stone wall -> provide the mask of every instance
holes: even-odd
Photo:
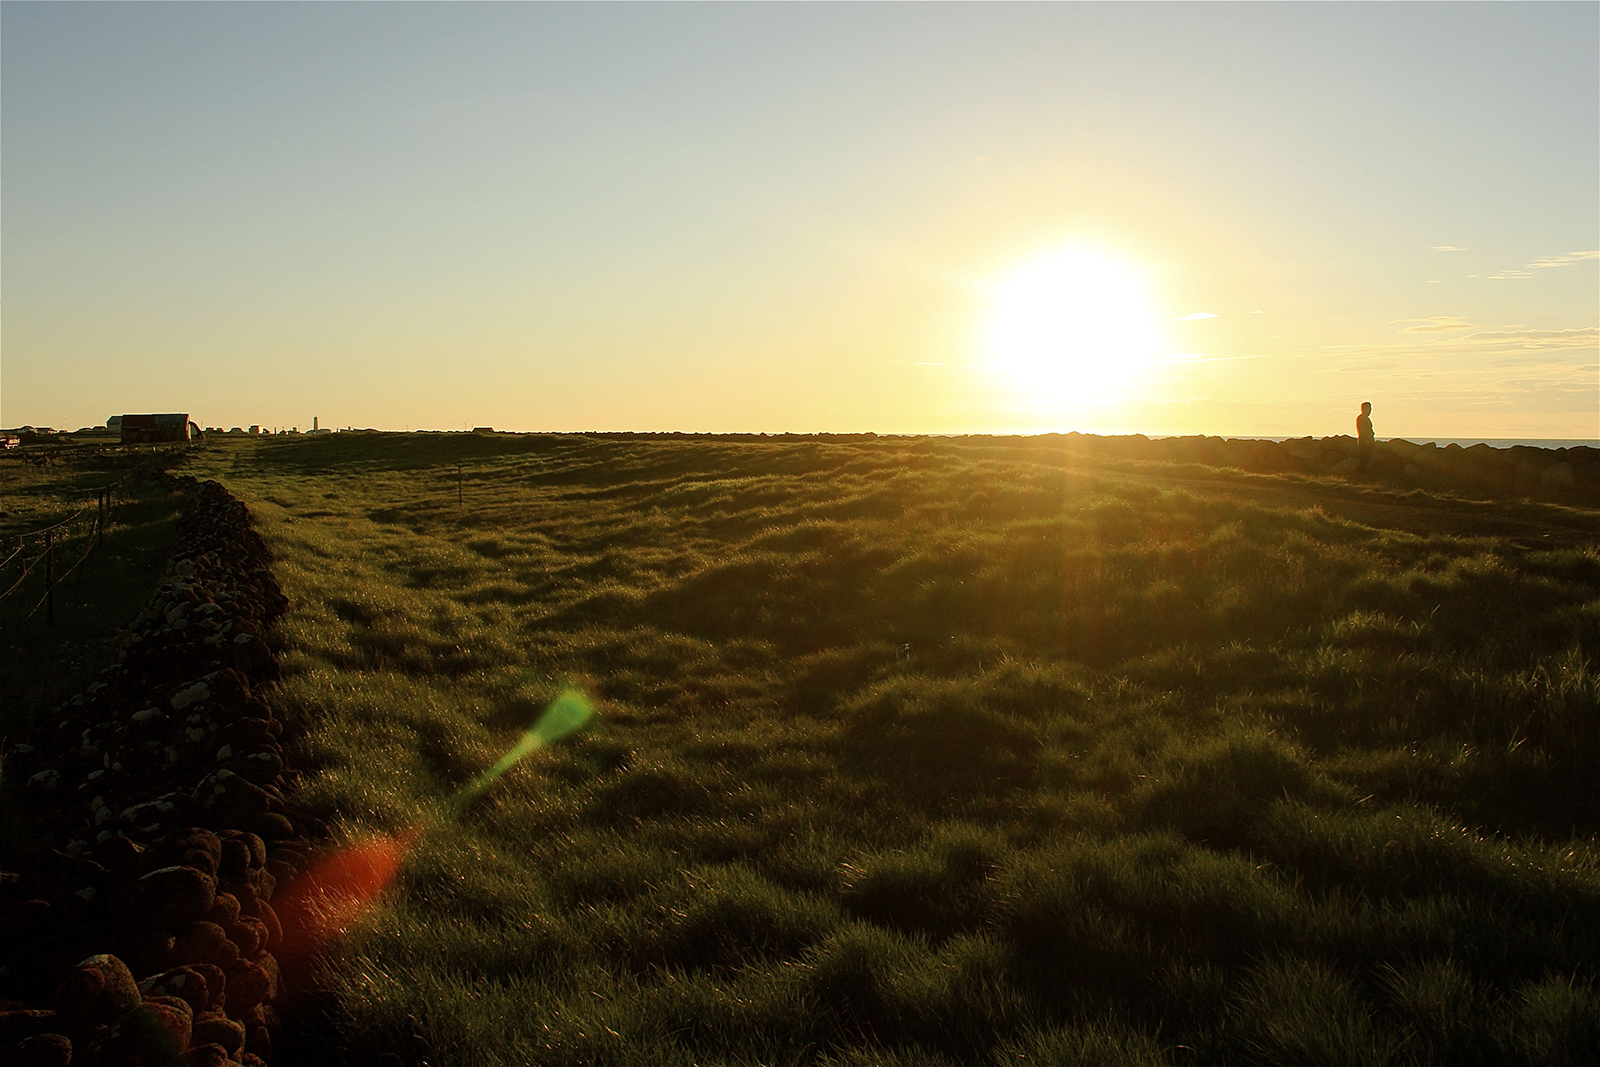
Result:
[[[217,483],[174,478],[190,494],[173,556],[153,601],[135,620],[118,660],[8,755],[6,778],[22,782],[22,815],[29,839],[42,842],[0,878],[0,1062],[46,1064],[264,1063],[271,1055],[280,972],[274,950],[284,935],[271,898],[305,863],[306,835],[288,809],[280,724],[257,692],[278,674],[266,631],[286,608],[264,543],[251,527],[248,510]]]

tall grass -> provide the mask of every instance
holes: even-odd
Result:
[[[1592,512],[1523,503],[1504,510],[1307,480],[1119,461],[1028,439],[722,441],[714,439],[340,435],[314,440],[219,443],[195,462],[251,501],[294,605],[282,628],[286,673],[274,700],[300,731],[301,803],[336,839],[415,825],[494,759],[565,684],[588,688],[602,715],[587,733],[527,759],[455,822],[422,837],[388,901],[324,963],[333,1032],[301,1057],[348,1051],[415,1062],[1087,1063],[1577,1061],[1598,1056],[1600,560]],[[1508,516],[1551,533],[1536,545],[1497,533]]]

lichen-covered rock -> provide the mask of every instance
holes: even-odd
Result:
[[[226,931],[215,923],[204,921],[192,922],[177,932],[175,954],[180,963],[189,965],[208,964],[221,967],[226,973],[239,955],[239,949],[228,937]]]
[[[195,1022],[191,1039],[194,1045],[209,1044],[221,1045],[229,1057],[236,1057],[244,1047],[246,1036],[246,1029],[244,1025],[217,1012]]]
[[[247,1042],[248,1054],[252,1054],[260,1058],[263,1062],[271,1057],[273,1045],[270,1031],[266,1025],[256,1024],[248,1028]]]
[[[65,1067],[73,1061],[73,1044],[67,1036],[59,1033],[48,1032],[27,1037],[8,1048],[0,1045],[0,1061],[15,1067]]]
[[[61,983],[52,999],[52,1005],[62,1016],[113,1018],[138,1007],[142,999],[137,983],[126,965],[116,956],[101,953],[81,961],[70,975]]]
[[[35,1035],[54,1031],[58,1026],[58,1012],[46,1009],[25,1009],[19,1010],[0,1011],[0,1048],[4,1048],[24,1039]]]
[[[189,965],[205,979],[208,993],[207,1010],[220,1010],[224,1007],[227,975],[221,967],[211,964],[195,964]]]
[[[225,1003],[228,1016],[237,1018],[240,1014],[260,1005],[274,991],[271,977],[263,967],[249,961],[240,961],[229,971]]]
[[[119,950],[135,973],[150,974],[165,971],[174,964],[175,937],[165,929],[145,926],[130,935],[123,941]]]
[[[283,814],[276,812],[266,812],[243,821],[241,827],[269,841],[282,841],[291,839],[297,836],[297,832],[292,822]]]
[[[212,1001],[206,979],[195,967],[185,965],[146,978],[139,983],[140,992],[147,997],[177,997],[189,1004],[192,1012],[196,1014],[207,1010]]]
[[[246,879],[253,858],[249,843],[240,836],[231,836],[222,842],[219,875],[229,883],[236,883]]]
[[[235,825],[272,810],[272,798],[261,786],[224,768],[208,774],[195,789],[191,795],[209,822],[216,825]]]
[[[151,869],[174,866],[186,866],[201,870],[213,877],[217,876],[222,854],[221,839],[212,831],[196,827],[179,830],[168,834],[152,845],[146,858],[147,866]],[[171,794],[174,798],[180,794]]]
[[[192,1022],[195,1013],[192,1007],[186,1000],[175,996],[153,995],[146,994],[144,1002],[147,1005],[159,1005],[176,1012]]]
[[[243,916],[235,923],[225,928],[229,940],[236,945],[241,956],[253,957],[265,949],[268,938],[268,930],[260,919],[252,916]]]
[[[276,949],[281,943],[283,936],[281,923],[274,909],[266,902],[259,902],[255,917],[262,922],[267,934],[263,947],[268,950]]]
[[[278,754],[269,750],[262,750],[233,756],[227,759],[224,766],[235,774],[252,782],[264,786],[273,782],[280,776],[284,768],[283,761]]]
[[[164,1065],[164,1067],[226,1067],[237,1062],[222,1045],[215,1043],[197,1044],[181,1056]]]
[[[225,929],[238,921],[240,917],[240,904],[236,896],[226,892],[217,892],[216,901],[206,916],[206,920],[217,924]]]
[[[173,866],[146,873],[138,880],[142,899],[140,910],[147,922],[160,927],[172,928],[194,921],[209,912],[215,902],[216,878],[194,867]]]
[[[270,1003],[278,997],[280,988],[281,976],[280,966],[275,956],[267,952],[260,952],[251,961],[268,975],[269,987],[268,995],[263,1002],[263,1011],[271,1012]]]
[[[182,1055],[190,1044],[191,1019],[188,1014],[165,1004],[146,1002],[120,1017],[90,1043],[84,1053],[83,1061],[92,1067],[158,1067]]]

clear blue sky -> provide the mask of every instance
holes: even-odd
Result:
[[[1373,399],[1380,436],[1599,436],[1600,4],[1040,4],[1012,5],[108,4],[0,5],[1,423],[82,426],[124,411],[189,410],[201,424],[460,428],[952,432],[1070,429],[1269,434],[1349,432],[1357,404]],[[1015,267],[1061,247],[1084,247],[1137,272],[1166,347],[1113,393],[1058,396],[1062,374],[997,375],[983,347],[984,325]],[[1098,358],[1070,320],[1053,328],[1067,363]]]

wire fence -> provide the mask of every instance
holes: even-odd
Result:
[[[134,493],[160,472],[141,467],[95,491],[71,514],[47,526],[6,537],[7,543],[15,539],[16,546],[0,562],[0,602],[15,596],[30,596],[37,590],[37,599],[22,618],[32,618],[43,610],[46,624],[54,625],[56,587],[79,570],[92,553],[102,545],[117,509],[131,502]],[[42,589],[28,579],[42,575]],[[71,560],[62,570],[58,564]]]

